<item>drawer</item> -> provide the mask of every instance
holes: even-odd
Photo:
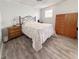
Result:
[[[12,30],[8,32],[10,33],[14,33],[21,32],[21,30],[19,29],[15,30]]]
[[[9,34],[9,37],[10,39],[13,38],[20,36],[21,36],[21,32],[17,32],[19,33]]]
[[[9,33],[9,36],[16,35],[22,34],[20,33],[22,32],[17,32],[15,33]]]
[[[20,26],[17,26],[13,27],[7,29],[9,30],[14,30],[21,29]]]

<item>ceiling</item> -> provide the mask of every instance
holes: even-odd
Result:
[[[17,2],[17,3],[29,6],[37,8],[43,8],[48,6],[53,5],[59,2],[62,2],[64,0],[44,0],[40,1],[34,0],[5,0],[3,1],[10,2]]]

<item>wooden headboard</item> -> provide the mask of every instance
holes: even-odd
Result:
[[[74,38],[77,37],[77,25],[78,17],[78,13],[69,13],[65,14],[60,14],[56,15],[56,23],[55,27],[56,33],[62,35]]]

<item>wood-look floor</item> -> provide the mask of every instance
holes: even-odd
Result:
[[[43,45],[43,47],[39,52],[35,52],[33,48],[32,47],[32,43],[31,39],[28,38],[24,36],[21,36],[21,37],[14,39],[4,44],[3,52],[2,55],[2,59],[77,59],[77,51],[78,53],[77,46],[77,40],[69,39],[71,38],[66,38],[61,36],[57,36],[57,38],[52,38],[54,37],[49,38]]]

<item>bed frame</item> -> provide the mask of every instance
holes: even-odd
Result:
[[[25,16],[23,17],[19,16],[19,24],[22,28],[23,21],[21,21],[28,17],[33,17],[31,16]],[[36,20],[36,15],[35,17],[32,18]]]
[[[28,16],[23,17],[19,16],[19,24],[22,29],[22,23],[23,25],[22,19],[24,19]]]

